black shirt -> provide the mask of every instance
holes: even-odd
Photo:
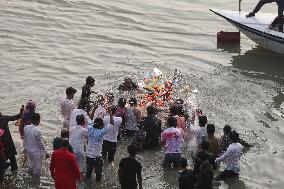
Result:
[[[181,172],[180,171],[178,179],[179,185],[179,189],[194,189],[194,185],[196,181],[196,176],[195,178],[194,174],[192,170],[186,170]]]
[[[199,172],[201,167],[201,164],[199,160],[199,156],[200,152],[198,152],[194,161],[194,174],[197,175],[198,175]],[[208,163],[209,161],[210,165],[208,165],[211,170],[212,168],[215,169],[217,168],[217,164],[215,163],[215,159],[211,153],[206,152]]]
[[[197,176],[197,185],[196,189],[213,189],[213,173],[210,169],[208,164],[204,164],[206,165],[201,165],[201,168],[198,175]]]
[[[161,133],[161,122],[157,117],[153,116],[147,116],[144,121],[143,123],[144,129],[146,133],[146,138],[156,138],[160,137]]]
[[[137,179],[136,179],[138,174],[141,174],[142,166],[136,159],[129,157],[128,157],[121,159],[121,160],[119,164],[119,172],[121,173],[120,176],[120,183],[122,188],[130,188],[128,189],[136,188],[137,186]]]

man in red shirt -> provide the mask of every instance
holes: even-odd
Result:
[[[68,139],[62,138],[62,143],[61,141],[62,146],[59,150],[55,150],[52,154],[50,166],[50,169],[51,175],[55,182],[55,188],[58,189],[76,189],[76,181],[80,181],[81,180],[79,167],[78,167],[74,154],[70,153],[67,148],[68,148],[68,143],[69,145]]]

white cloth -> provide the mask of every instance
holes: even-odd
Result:
[[[207,135],[207,131],[206,127],[198,127],[195,132],[196,142],[197,140],[197,145],[200,145],[202,143],[203,139],[205,139]]]
[[[243,148],[243,146],[239,143],[234,143],[230,144],[225,153],[220,157],[215,160],[217,164],[218,163],[222,161],[225,161],[226,168],[227,170],[231,170],[235,172],[235,173],[239,173],[240,171],[240,167],[239,162],[240,158]]]
[[[85,119],[85,124],[86,122],[85,127],[86,127],[89,121],[89,117],[86,111],[85,111],[81,109],[74,109],[71,114],[69,124],[69,129],[72,127],[77,125],[76,117],[79,115],[84,115]]]
[[[61,112],[64,118],[63,127],[65,128],[69,128],[69,123],[71,114],[74,109],[76,109],[76,107],[73,101],[69,99],[64,99],[63,101],[62,99],[61,106]]]
[[[117,140],[118,132],[122,122],[122,118],[120,117],[113,116],[114,123],[114,127],[113,127],[104,135],[103,139],[111,142],[117,142]],[[110,125],[110,116],[106,116],[103,118],[104,126],[105,128],[109,123]]]
[[[183,138],[182,129],[178,128],[171,127],[163,131],[161,135],[161,141],[165,143],[165,153],[181,153],[182,151]]]
[[[25,126],[24,131],[24,147],[27,152],[28,162],[28,166],[30,171],[36,176],[40,176],[41,174],[41,164],[42,156],[47,154],[44,143],[43,138],[41,134],[41,132],[38,127],[32,124],[30,125]]]
[[[126,129],[131,130],[137,131],[138,129],[138,124],[137,119],[134,113],[134,109],[133,107],[129,107],[127,108],[126,117],[126,121],[125,125]]]
[[[38,127],[32,124],[30,125],[26,125],[24,128],[24,146],[27,152],[37,153],[41,153],[43,155],[47,154],[44,143],[43,138],[41,132]]]
[[[92,125],[88,125],[88,143],[86,151],[86,156],[90,158],[94,158],[103,156],[101,155],[103,140],[103,136],[114,126],[110,124],[108,125],[102,129],[93,128]]]
[[[107,116],[107,112],[105,108],[101,105],[100,104],[96,110],[95,110],[93,119],[95,120],[97,117],[98,119],[98,117],[103,119],[106,114]]]
[[[75,157],[79,167],[81,173],[85,172],[85,160],[84,145],[84,141],[87,137],[88,133],[88,130],[84,128],[80,125],[76,125],[76,126],[70,128],[69,133],[69,142],[73,149]]]

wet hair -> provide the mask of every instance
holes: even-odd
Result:
[[[173,105],[170,107],[170,111],[171,115],[174,115],[172,116],[177,115],[179,114],[179,107],[177,105]]]
[[[208,150],[208,149],[210,145],[208,141],[204,139],[204,141],[203,139],[200,145],[201,147],[204,151]]]
[[[67,148],[69,146],[69,142],[68,138],[61,138],[61,146],[65,148]]]
[[[202,115],[203,116],[200,116],[198,117],[199,121],[199,126],[204,127],[205,127],[205,126],[207,123],[207,117]]]
[[[138,153],[138,149],[136,145],[132,144],[128,146],[127,149],[128,152],[130,156],[134,156]]]
[[[237,131],[234,130],[230,132],[229,135],[229,139],[234,143],[238,142],[239,138],[239,133],[238,135]]]
[[[88,76],[86,79],[86,84],[92,84],[96,81],[95,80],[92,76]]]
[[[61,131],[61,138],[69,138],[69,130],[65,128],[64,127]]]
[[[111,110],[112,114],[115,114],[117,109],[117,106],[113,105],[112,107],[111,105]]]
[[[182,157],[181,157],[179,161],[181,168],[186,168],[188,166],[188,162],[186,158]]]
[[[68,89],[67,87],[65,93],[66,91],[66,95],[69,95],[74,94],[78,91],[76,89],[72,87],[68,87]]]
[[[76,116],[76,121],[78,125],[83,125],[85,122],[85,118],[83,114],[79,115]]]
[[[213,124],[208,124],[207,127],[207,134],[214,134],[215,132],[215,125]]]
[[[151,105],[147,107],[147,114],[150,115],[155,115],[157,111],[157,109],[153,106]]]
[[[31,116],[31,123],[36,124],[40,121],[40,114],[38,113],[33,113]]]
[[[204,151],[200,151],[198,154],[198,159],[202,162],[206,161],[207,159],[208,161],[208,156],[206,152]]]
[[[93,127],[99,129],[104,126],[103,121],[103,119],[99,117],[95,119],[94,122]]]
[[[171,118],[170,116],[167,120],[167,126],[170,127],[177,127],[177,119],[176,118],[171,116]]]
[[[126,103],[126,99],[124,98],[119,98],[118,102],[118,106],[121,107],[125,107]]]
[[[137,104],[137,99],[135,97],[131,97],[129,101],[129,104],[133,106],[136,106]]]
[[[223,129],[223,131],[225,134],[229,134],[230,133],[232,128],[230,127],[232,126],[226,125],[225,125]]]

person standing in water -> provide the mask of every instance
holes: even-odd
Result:
[[[132,136],[138,129],[138,125],[141,119],[141,112],[140,110],[136,108],[137,104],[137,99],[133,97],[129,100],[129,105],[131,106],[127,108],[126,120],[125,129],[126,127],[125,133],[126,131],[126,135]]]
[[[141,173],[142,167],[141,163],[136,160],[135,158],[137,154],[137,149],[136,145],[129,145],[127,148],[129,155],[129,157],[123,158],[121,160],[119,164],[118,175],[120,184],[122,189],[137,189],[137,186],[139,186],[139,189],[142,189],[142,177]],[[137,183],[138,180],[138,185]]]
[[[24,106],[23,104],[21,108],[19,114],[13,116],[3,115],[0,111],[0,129],[2,129],[4,130],[4,134],[2,136],[2,142],[4,146],[4,152],[6,159],[9,159],[11,164],[11,170],[14,171],[18,169],[16,158],[17,152],[12,138],[10,130],[8,124],[11,121],[15,121],[21,118],[24,110]]]
[[[49,155],[46,150],[45,146],[41,132],[38,127],[40,123],[40,114],[36,113],[34,113],[31,117],[31,124],[24,127],[24,146],[27,153],[29,172],[32,174],[39,177],[41,174],[42,156],[46,155],[44,156],[48,159]]]
[[[66,87],[66,94],[67,96],[65,100],[61,102],[61,112],[64,118],[63,127],[65,128],[69,128],[69,124],[70,118],[72,112],[76,107],[76,106],[73,101],[74,96],[77,91],[77,90],[72,87],[68,87],[67,89]]]
[[[74,154],[70,153],[68,150],[69,143],[67,138],[62,138],[61,145],[63,146],[59,149],[54,151],[52,154],[50,165],[50,170],[51,176],[55,182],[55,188],[58,189],[76,189],[76,181],[80,181],[81,179],[79,168],[76,161]]]

